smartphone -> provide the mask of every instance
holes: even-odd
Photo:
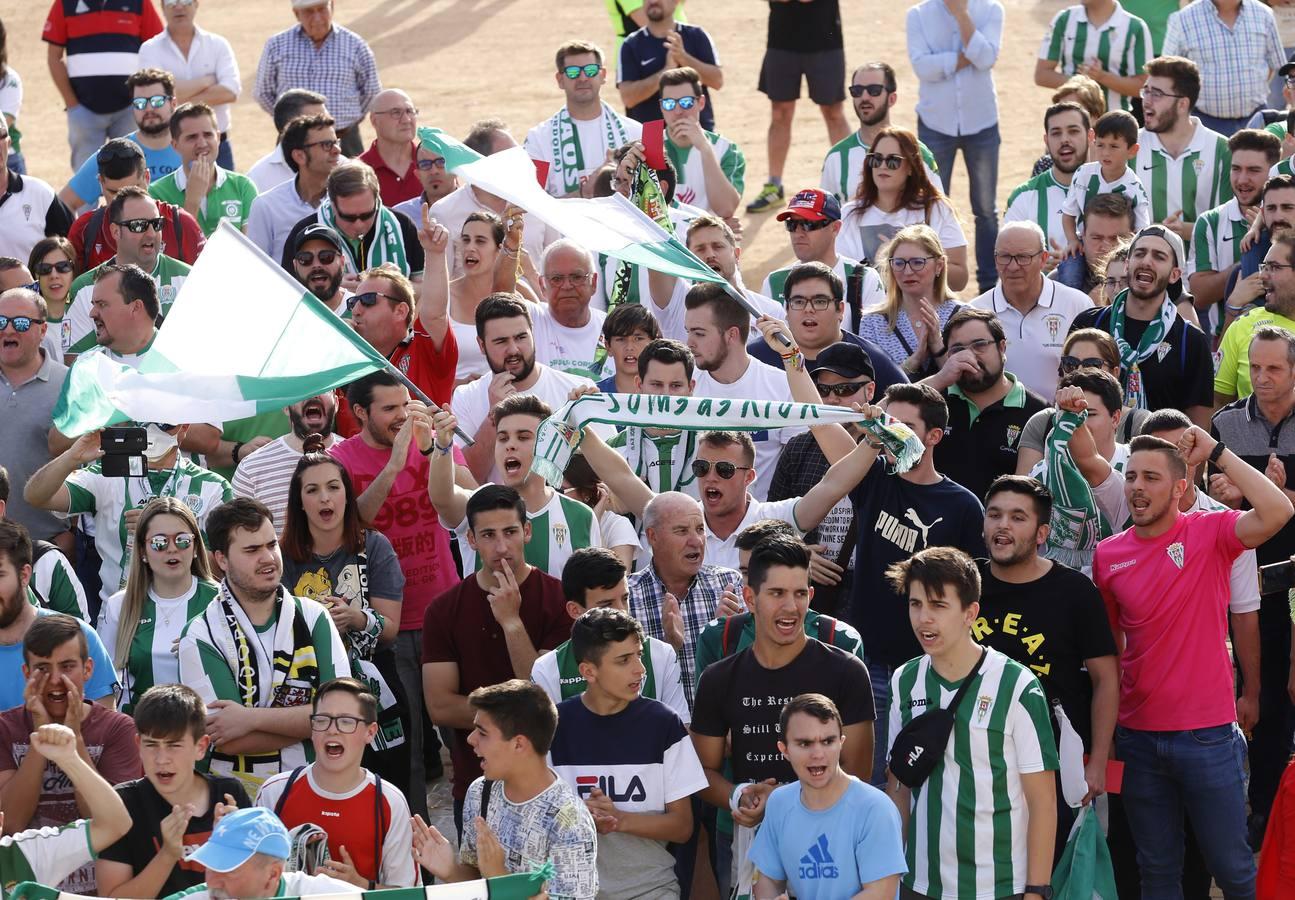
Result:
[[[103,430],[100,436],[104,456],[101,461],[102,473],[105,477],[142,477],[147,469],[145,454],[148,443],[146,428],[133,426],[131,427],[110,427]]]

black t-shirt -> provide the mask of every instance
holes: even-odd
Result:
[[[766,669],[758,661],[751,647],[711,664],[701,675],[693,707],[691,728],[699,734],[715,737],[732,736],[731,759],[734,780],[738,783],[774,778],[781,784],[795,780],[794,771],[776,747],[780,736],[778,724],[783,705],[799,694],[811,692],[824,694],[836,703],[846,726],[875,719],[875,707],[867,668],[857,657],[811,638],[796,659],[779,669]]]
[[[1213,386],[1214,368],[1210,340],[1198,329],[1188,323],[1180,315],[1176,316],[1160,347],[1146,359],[1139,363],[1139,371],[1143,377],[1149,410],[1170,408],[1185,410],[1193,406],[1213,407]],[[1072,322],[1070,332],[1092,326],[1109,333],[1111,329],[1110,307],[1095,307],[1079,313]],[[1136,348],[1150,323],[1126,316],[1124,339]]]
[[[1043,577],[1025,584],[1006,583],[992,576],[988,559],[977,560],[982,580],[980,614],[972,629],[976,641],[994,648],[1030,668],[1039,679],[1049,700],[1058,700],[1087,748],[1090,744],[1092,685],[1083,661],[1118,653],[1101,596],[1094,583],[1080,572],[1056,562]]]
[[[839,4],[839,0],[792,0],[792,2],[770,2],[769,8],[767,48],[799,52],[812,52],[843,48],[843,36]]]
[[[129,864],[137,876],[158,854],[162,844],[160,830],[161,821],[172,812],[172,804],[162,797],[146,777],[118,785],[116,789],[131,817],[132,827],[121,839],[102,851],[99,858]],[[210,785],[210,800],[206,814],[190,819],[183,840],[186,858],[175,865],[156,896],[163,897],[204,882],[206,870],[202,865],[186,861],[190,853],[209,839],[212,830],[215,804],[224,801],[224,794],[230,794],[239,808],[252,806],[238,778],[197,773]]]
[[[949,410],[949,418],[944,437],[934,449],[934,459],[937,470],[966,488],[978,498],[983,498],[993,480],[999,476],[1015,473],[1020,438],[1026,424],[1033,415],[1048,406],[1045,400],[1018,382],[1008,396],[978,411],[973,422],[972,415],[973,406],[963,397],[945,392]]]

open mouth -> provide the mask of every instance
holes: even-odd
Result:
[[[826,765],[819,765],[817,766],[807,766],[806,769],[807,774],[812,778],[820,778],[827,773],[828,769]]]
[[[627,686],[628,690],[636,694],[640,692],[643,684],[642,679],[631,682]]]
[[[257,569],[256,574],[261,577],[277,580],[280,574],[277,566],[269,565]]]
[[[519,369],[524,365],[524,358],[521,354],[504,357],[504,365],[508,370]]]
[[[519,458],[509,456],[503,460],[503,471],[506,475],[515,477],[523,471],[523,467]]]
[[[682,555],[683,560],[689,564],[700,564],[703,558],[703,553],[699,550],[686,550]]]
[[[154,778],[156,781],[164,786],[168,786],[174,783],[176,776],[176,772],[164,772],[160,771],[154,773]]]
[[[18,339],[16,338],[5,336],[0,342],[0,347],[7,349],[13,349],[20,346]]]
[[[165,567],[169,569],[177,569],[182,565],[182,561],[176,557],[168,557],[164,563]]]
[[[1010,534],[1002,533],[994,535],[992,542],[993,546],[1004,547],[1010,547],[1014,545],[1014,540]]]
[[[1150,506],[1150,500],[1144,496],[1134,494],[1129,504],[1132,510],[1142,512],[1146,511]]]
[[[330,523],[337,513],[331,508],[324,507],[319,510],[318,515],[322,522]]]
[[[775,619],[774,624],[779,635],[786,637],[794,637],[800,627],[800,620],[798,616],[783,616]]]
[[[345,752],[344,746],[339,741],[327,741],[324,746],[324,754],[326,758],[333,760],[337,760],[342,758]]]
[[[924,645],[929,645],[935,643],[938,639],[938,633],[933,631],[923,630],[917,632],[920,643]]]
[[[722,500],[723,496],[722,492],[717,487],[705,487],[702,492],[703,502],[712,505],[718,504]]]
[[[1145,268],[1135,270],[1132,281],[1139,286],[1150,287],[1154,285],[1156,280],[1156,275],[1153,270]]]
[[[302,409],[302,421],[308,424],[316,423],[322,424],[326,418],[326,414],[324,404],[318,400],[313,400],[306,403]]]
[[[469,253],[464,255],[463,264],[466,268],[471,268],[479,265],[480,261],[479,255],[475,253]]]
[[[45,694],[47,702],[58,704],[66,703],[68,699],[68,691],[64,690],[58,691],[50,691]]]

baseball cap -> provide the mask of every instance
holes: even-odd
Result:
[[[1181,268],[1186,264],[1186,257],[1182,240],[1176,232],[1166,226],[1158,224],[1151,224],[1140,230],[1133,238],[1130,245],[1130,254],[1137,243],[1145,237],[1157,237],[1167,241],[1175,255],[1175,265]]]
[[[1292,54],[1287,63],[1278,69],[1278,75],[1285,77],[1295,70],[1295,54]]]
[[[314,223],[302,230],[298,235],[294,243],[291,255],[295,255],[306,243],[312,240],[323,240],[329,242],[340,252],[345,252],[341,237],[334,229],[321,223]]]
[[[808,367],[808,373],[812,376],[821,371],[828,371],[845,378],[857,378],[863,376],[875,380],[875,370],[870,357],[863,347],[846,341],[840,341],[832,344],[819,353],[815,360]]]
[[[258,852],[279,859],[287,860],[291,848],[287,830],[273,812],[263,807],[251,807],[228,813],[218,822],[207,841],[191,854],[189,859],[217,872],[229,872],[241,865]]]
[[[806,189],[798,192],[788,204],[787,208],[776,217],[779,222],[791,217],[800,218],[809,221],[840,221],[841,211],[839,203],[835,197],[817,189]]]

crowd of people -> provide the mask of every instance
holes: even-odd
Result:
[[[1295,605],[1295,430],[1295,140],[1295,5],[1292,0],[1088,1],[1059,10],[1042,36],[1034,82],[1055,92],[1041,117],[1044,154],[999,210],[998,64],[1007,17],[999,0],[923,0],[907,10],[907,61],[846,57],[839,0],[771,0],[758,89],[769,99],[768,170],[750,191],[743,150],[724,133],[729,73],[697,0],[608,0],[616,46],[572,38],[554,50],[555,112],[524,131],[484,117],[461,139],[470,154],[525,153],[555,199],[623,196],[668,227],[721,281],[692,281],[592,251],[534,212],[471,182],[406,90],[386,85],[366,37],[337,23],[333,0],[290,0],[295,23],[266,40],[251,92],[279,135],[273,151],[254,163],[233,138],[232,112],[245,87],[229,41],[198,26],[201,0],[53,1],[43,32],[51,77],[66,106],[71,179],[60,189],[25,173],[21,76],[0,45],[0,386],[0,863],[3,892],[28,879],[86,896],[272,898],[460,882],[544,870],[553,900],[690,897],[1052,900],[1054,867],[1091,817],[1107,847],[1090,862],[1122,898],[1295,898]],[[106,462],[108,432],[61,433],[73,367],[144,362],[210,239],[230,226],[244,233],[331,323],[333,315],[391,365],[277,411],[224,422],[134,421],[139,468],[120,476]],[[621,394],[676,398],[706,422],[677,427],[669,414],[570,427],[576,451],[559,482],[547,480],[537,441],[571,400]],[[819,184],[783,184],[802,83],[827,128]],[[786,231],[793,266],[743,274],[742,226],[771,213]],[[901,63],[917,75],[916,131],[893,124]],[[949,198],[959,151],[970,187],[968,211]],[[428,795],[444,779],[453,802],[453,832]],[[838,408],[805,428],[795,403]],[[753,425],[737,401],[773,401]]]

